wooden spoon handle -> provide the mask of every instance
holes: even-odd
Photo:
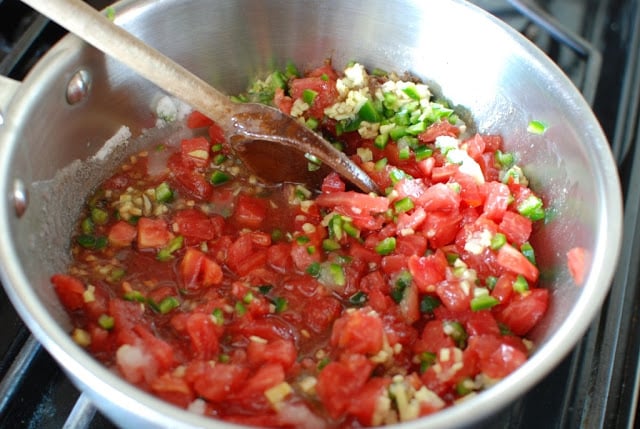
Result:
[[[143,42],[112,22],[104,15],[80,0],[21,0],[26,4],[49,18],[106,54],[123,63],[167,92],[189,104],[194,108],[222,123],[226,123],[231,116],[234,105],[227,96],[211,87],[210,85],[158,51]]]

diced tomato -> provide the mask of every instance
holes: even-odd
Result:
[[[64,274],[55,274],[51,277],[51,281],[61,302],[67,310],[72,311],[81,309],[84,305],[84,301],[83,294],[85,290],[84,284],[79,280],[72,276]]]
[[[507,272],[500,275],[490,295],[497,299],[502,303],[507,303],[510,299],[513,293],[513,285],[516,280],[517,275],[511,272]]]
[[[508,187],[502,183],[498,182],[488,182],[484,184],[487,189],[486,199],[484,206],[484,213],[488,218],[493,220],[496,222],[500,222],[504,215],[511,200],[511,195]]]
[[[534,283],[537,281],[539,273],[538,268],[534,265],[518,250],[509,244],[505,244],[498,250],[497,257],[497,263],[506,269],[517,274],[521,274],[530,282]]]
[[[460,202],[460,195],[451,187],[443,183],[436,183],[428,188],[422,195],[420,195],[416,203],[423,207],[428,212],[438,211],[451,212],[457,212]]]
[[[274,101],[273,99],[274,104],[279,110],[288,115],[290,115],[293,104],[293,99],[289,96],[287,96],[282,88],[276,88],[274,95]]]
[[[281,365],[286,370],[292,366],[296,362],[297,354],[295,345],[291,340],[278,339],[270,342],[265,342],[252,340],[247,347],[247,357],[248,361],[251,365],[258,366],[266,362],[277,363]]]
[[[186,407],[195,399],[193,391],[187,382],[183,377],[177,376],[169,372],[167,372],[152,380],[150,384],[150,389],[161,398],[178,406],[182,407]]]
[[[424,143],[433,143],[437,137],[442,136],[458,137],[460,132],[459,128],[452,124],[446,120],[441,120],[434,123],[429,126],[426,131],[418,135],[418,139]]]
[[[503,216],[499,226],[500,231],[505,234],[508,241],[519,246],[528,241],[532,231],[532,221],[529,219],[519,214],[512,211],[506,211]]]
[[[195,379],[193,385],[196,392],[201,396],[210,401],[215,402],[223,401],[231,393],[236,391],[244,385],[248,377],[249,373],[248,369],[239,365],[219,363],[212,365],[205,363],[202,373]]]
[[[468,351],[475,353],[478,357],[478,363],[480,370],[490,377],[498,379],[505,377],[522,365],[528,357],[524,351],[493,335],[479,335],[469,338]]]
[[[303,90],[311,90],[317,93],[307,112],[310,116],[320,120],[324,117],[324,110],[335,102],[339,94],[335,86],[335,81],[331,79],[324,80],[321,76],[317,77],[308,77],[295,79],[290,82],[290,92],[291,96],[294,100],[302,98]]]
[[[332,172],[327,175],[323,181],[321,186],[321,190],[323,193],[340,192],[345,192],[346,185],[338,173]]]
[[[227,266],[240,275],[245,275],[253,270],[264,266],[267,261],[267,253],[266,249],[258,247],[254,241],[251,233],[247,233],[242,235],[235,240],[228,250],[226,262]]]
[[[143,217],[137,221],[137,245],[139,249],[158,249],[166,246],[173,237],[173,234],[169,231],[167,223],[162,219],[155,219]]]
[[[181,154],[183,162],[187,165],[192,165],[196,167],[204,167],[208,165],[210,158],[210,143],[205,137],[195,137],[193,138],[185,139],[181,141]]]
[[[416,354],[420,354],[426,352],[436,353],[441,349],[455,346],[455,343],[451,337],[445,333],[443,322],[442,320],[431,320],[426,323],[422,331],[421,337],[414,345],[413,349]]]
[[[423,207],[418,207],[410,212],[404,212],[398,215],[398,219],[397,224],[398,231],[414,231],[420,228],[424,221],[426,220],[427,214]]]
[[[486,147],[486,143],[484,139],[481,135],[476,133],[474,136],[467,139],[463,142],[462,146],[466,146],[466,149],[469,155],[476,161],[481,158],[482,155],[485,151]]]
[[[540,320],[547,311],[549,298],[549,290],[542,288],[535,288],[531,290],[520,294],[515,294],[505,308],[496,313],[496,317],[499,322],[503,323],[516,335],[522,336],[527,334]]]
[[[267,263],[276,271],[282,273],[290,272],[293,267],[293,261],[291,255],[291,249],[292,245],[289,243],[277,243],[267,248]]]
[[[432,248],[440,248],[452,243],[455,239],[460,227],[460,223],[462,219],[462,215],[457,212],[447,212],[438,211],[427,213],[425,221],[422,226],[422,230],[428,239]]]
[[[213,192],[213,187],[205,177],[194,169],[187,166],[182,162],[182,158],[180,154],[176,153],[169,158],[168,162],[168,166],[171,172],[170,179],[172,186],[176,188],[179,192],[184,193],[187,198],[192,198],[198,201],[205,201],[209,199]]]
[[[468,310],[470,306],[471,295],[473,291],[466,291],[461,282],[453,280],[438,283],[435,289],[436,293],[446,308],[455,312],[462,312]]]
[[[218,354],[219,344],[218,340],[219,330],[214,324],[210,316],[203,313],[193,313],[188,318],[186,322],[186,329],[191,341],[191,346],[193,350],[194,357],[198,359],[209,360]]]
[[[260,397],[264,398],[264,392],[268,389],[284,381],[285,379],[285,372],[281,364],[277,363],[265,363],[251,376],[249,378],[242,388],[237,391],[233,396],[242,397],[250,397],[254,395],[260,395]]]
[[[192,129],[207,127],[211,126],[214,122],[212,120],[200,112],[196,110],[191,112],[187,118],[187,126]]]
[[[567,263],[569,271],[575,283],[580,286],[584,281],[584,280],[588,266],[587,256],[588,254],[587,250],[583,247],[572,247],[567,253]]]
[[[173,220],[176,233],[183,236],[187,241],[187,245],[201,243],[199,242],[212,240],[221,235],[224,225],[224,219],[218,215],[208,215],[198,209],[191,208],[178,211]]]
[[[238,196],[233,215],[234,222],[236,222],[238,226],[242,228],[259,229],[266,218],[267,212],[267,201],[263,199],[258,198],[242,194]]]
[[[123,221],[119,221],[110,228],[108,236],[109,243],[113,246],[120,247],[125,247],[130,246],[135,239],[137,234],[137,228],[133,225],[127,222]]]
[[[351,353],[375,355],[382,349],[384,340],[384,334],[382,321],[378,315],[369,308],[363,308],[347,314],[335,321],[331,336],[331,340],[332,344]]]
[[[316,390],[318,397],[332,418],[337,419],[347,410],[349,406],[350,398],[358,394],[365,385],[370,376],[374,366],[367,358],[361,355],[355,354],[353,355],[346,355],[344,359],[330,363],[322,369],[317,378]]]
[[[329,296],[313,299],[313,305],[307,307],[303,317],[308,327],[314,332],[318,333],[322,332],[329,327],[340,315],[342,307],[337,299]]]
[[[498,324],[493,315],[490,311],[473,311],[468,317],[465,323],[465,328],[466,332],[469,337],[488,334],[496,336],[500,336],[500,329]]]
[[[414,281],[422,293],[435,289],[435,285],[446,279],[446,269],[448,265],[445,254],[439,249],[431,255],[425,256],[411,256],[408,261],[408,266]]]
[[[389,200],[384,197],[374,196],[352,191],[339,192],[325,193],[318,196],[315,203],[322,207],[331,207],[340,206],[355,214],[363,212],[372,213],[384,213],[389,207]]]
[[[219,284],[223,278],[223,274],[222,269],[219,264],[207,256],[201,251],[194,248],[188,248],[180,264],[180,272],[184,286],[189,289],[198,289],[202,287],[209,287]]]
[[[226,143],[226,140],[224,131],[220,125],[214,121],[208,128],[208,133],[211,143],[214,144]]]
[[[363,388],[352,397],[347,411],[356,417],[359,423],[366,427],[372,426],[376,424],[374,420],[380,399],[384,394],[391,382],[390,378],[384,377],[376,377],[371,379],[365,384]]]

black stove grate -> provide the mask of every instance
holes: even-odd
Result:
[[[635,422],[640,364],[640,330],[636,328],[640,311],[639,281],[640,253],[640,188],[631,184],[640,183],[640,72],[640,31],[636,25],[640,20],[639,0],[471,0],[476,4],[508,23],[535,43],[564,70],[592,106],[609,139],[622,182],[625,202],[624,237],[620,263],[603,309],[572,353],[534,389],[499,413],[476,427],[481,428],[632,428]],[[0,324],[3,328],[0,351],[0,427],[92,429],[114,427],[71,383],[55,362],[29,333],[13,309],[4,292],[0,288]],[[16,0],[0,0],[0,74],[21,80],[31,67],[65,32]],[[104,8],[110,1],[87,1],[97,8]]]

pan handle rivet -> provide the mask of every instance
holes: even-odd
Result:
[[[72,76],[67,86],[66,95],[67,102],[72,105],[76,104],[86,99],[89,93],[91,85],[91,75],[87,70],[81,69]]]
[[[17,217],[22,217],[26,210],[28,205],[28,191],[23,181],[19,179],[15,179],[13,185],[13,199],[14,207]]]

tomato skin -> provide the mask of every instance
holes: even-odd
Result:
[[[72,276],[64,274],[55,274],[51,277],[51,281],[61,302],[67,310],[72,311],[81,309],[84,305],[84,301],[83,294],[85,290],[84,284],[79,280]]]
[[[498,321],[506,325],[515,335],[524,336],[537,324],[547,311],[549,299],[549,290],[541,288],[535,288],[521,294],[515,294],[505,308],[496,313],[496,317]]]
[[[335,298],[330,296],[315,298],[313,305],[308,308],[303,317],[306,324],[312,331],[318,333],[322,332],[330,326],[340,315],[342,307],[339,301]]]

